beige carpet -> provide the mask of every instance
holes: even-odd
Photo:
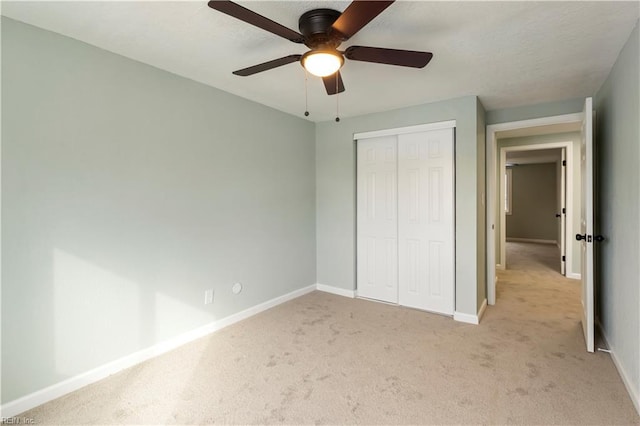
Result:
[[[587,424],[640,424],[640,419],[607,353],[586,354],[579,322],[579,283],[562,277],[544,262],[553,258],[553,246],[510,244],[508,259],[514,269],[499,273],[498,304],[488,308],[480,326],[462,324],[449,318],[404,308],[315,292],[275,308],[174,351],[23,414],[39,423],[64,424],[275,424]]]

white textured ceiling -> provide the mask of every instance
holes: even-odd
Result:
[[[420,70],[346,60],[342,73],[347,91],[339,96],[341,117],[352,116],[469,95],[478,95],[487,110],[497,109],[593,95],[602,84],[640,15],[640,2],[418,2],[398,1],[342,46],[359,45],[431,51],[435,56],[426,68]],[[295,63],[249,77],[233,76],[231,71],[295,53],[304,53],[306,48],[212,10],[204,0],[177,2],[136,1],[132,2],[2,2],[2,15],[62,34],[301,117],[305,108],[304,71]],[[297,18],[305,11],[319,7],[328,7],[343,11],[349,3],[340,1],[237,1],[242,5],[297,31]],[[327,96],[321,80],[315,77],[309,81],[309,119],[316,121],[332,119],[336,112],[336,96]]]

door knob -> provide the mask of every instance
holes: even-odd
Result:
[[[560,216],[561,218],[561,214],[556,214],[555,217],[559,218]]]
[[[594,240],[598,242],[601,242],[605,240],[605,237],[601,235],[596,235],[595,237],[594,235]]]
[[[586,240],[586,234],[576,234],[576,239],[577,241]]]

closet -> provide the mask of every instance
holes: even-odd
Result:
[[[356,134],[357,154],[357,296],[449,315],[454,313],[454,211],[454,121],[408,128]]]

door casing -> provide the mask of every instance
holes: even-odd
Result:
[[[486,241],[487,301],[489,305],[494,305],[496,301],[496,293],[495,289],[496,275],[496,258],[495,254],[496,240],[495,228],[496,206],[496,170],[498,166],[496,161],[497,145],[497,134],[502,131],[511,130],[533,128],[541,126],[545,126],[569,124],[581,126],[583,114],[579,113],[568,114],[553,116],[488,125],[486,128],[486,185],[485,189],[486,193]]]

